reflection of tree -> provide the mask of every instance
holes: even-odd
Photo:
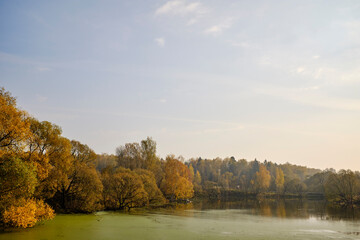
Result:
[[[195,208],[192,202],[188,203],[173,203],[166,206],[168,207],[162,207],[157,210],[158,213],[169,215],[185,216],[189,217],[193,217],[195,213],[195,211],[190,211],[192,210],[196,209]],[[201,207],[200,207],[202,204],[200,201],[196,206],[197,209],[201,209]]]
[[[210,201],[206,200],[197,202],[194,202],[194,209],[202,210],[213,209],[238,209],[245,210],[241,213],[255,215],[260,215],[268,217],[291,218],[309,219],[310,218],[338,220],[351,220],[360,219],[360,209],[346,209],[332,206],[325,201],[314,200],[286,199],[256,199],[244,198],[243,200],[230,202],[228,201]]]
[[[268,217],[272,216],[272,211],[271,207],[268,202],[262,202],[260,205],[261,215],[266,216],[270,216]]]
[[[326,218],[326,219],[337,220],[359,220],[360,218],[360,209],[352,208],[340,208],[337,206],[327,205],[326,208],[326,213],[327,211]]]
[[[284,218],[286,217],[286,211],[284,201],[279,201],[277,204],[276,213],[277,217]]]

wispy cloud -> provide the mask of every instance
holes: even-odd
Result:
[[[178,0],[173,0],[167,2],[156,10],[155,13],[157,15],[167,14],[176,15],[184,15],[190,13],[198,13],[202,12],[201,7],[201,3],[197,2],[189,2]]]
[[[159,38],[155,38],[154,40],[157,44],[158,46],[163,47],[165,46],[165,39],[161,37]]]
[[[204,30],[204,32],[205,34],[218,35],[222,33],[225,29],[229,29],[232,25],[233,20],[231,19],[227,19],[221,23],[214,25]]]
[[[157,8],[155,12],[155,16],[175,16],[183,18],[186,22],[185,24],[186,26],[190,26],[199,23],[200,19],[202,19],[209,11],[209,9],[199,2],[192,2],[184,0],[173,0],[167,2],[158,8]]]

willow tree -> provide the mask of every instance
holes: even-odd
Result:
[[[146,205],[148,202],[148,194],[145,189],[142,181],[140,176],[133,171],[120,167],[116,169],[107,168],[103,170],[101,177],[103,186],[103,203],[106,209],[129,209]]]
[[[332,173],[329,175],[325,184],[325,192],[328,199],[338,204],[345,206],[352,206],[356,204],[360,204],[360,174],[355,173],[350,170],[342,170],[337,173]]]

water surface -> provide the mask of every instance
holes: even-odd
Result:
[[[9,233],[0,233],[0,240],[41,240],[60,239],[64,240],[73,239],[79,240],[98,239],[110,240],[117,239],[180,239],[283,239],[360,239],[360,212],[329,208],[324,202],[314,201],[305,201],[293,200],[289,201],[275,200],[248,200],[237,202],[200,202],[184,205],[180,204],[174,207],[148,210],[137,210],[130,213],[116,212],[100,212],[93,214],[57,215],[55,219],[44,223],[33,228]]]

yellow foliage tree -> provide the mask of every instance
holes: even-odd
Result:
[[[174,155],[169,155],[166,159],[165,165],[164,167],[165,177],[162,182],[161,188],[166,197],[172,200],[185,199],[192,198],[194,193],[193,186],[191,179],[190,169],[180,161],[176,159]]]
[[[10,150],[14,151],[18,151],[22,150],[24,140],[28,137],[30,133],[28,117],[26,112],[21,110],[17,109],[16,104],[16,99],[11,96],[9,92],[6,92],[4,88],[0,88],[0,107],[1,111],[0,118],[0,153],[6,151]]]
[[[276,172],[275,183],[277,192],[279,193],[283,191],[284,183],[284,175],[283,171],[279,168],[276,168]]]
[[[254,184],[255,186],[255,190],[257,193],[265,191],[269,188],[270,184],[271,177],[270,173],[266,168],[263,164],[259,165],[259,170],[257,173],[256,171]]]
[[[162,204],[166,202],[166,200],[163,195],[160,189],[158,188],[154,174],[149,170],[141,169],[137,169],[136,168],[135,173],[139,175],[144,185],[144,188],[148,195],[148,199],[150,204]]]
[[[45,203],[41,200],[30,199],[24,200],[26,199],[22,199],[15,204],[17,205],[13,205],[6,209],[3,215],[3,220],[6,225],[12,227],[18,227],[23,228],[32,227],[38,222],[44,220],[52,219],[54,216],[54,211]]]
[[[53,210],[41,200],[34,199],[34,194],[39,183],[47,177],[49,166],[46,164],[48,160],[39,155],[30,156],[28,152],[24,152],[25,149],[30,152],[31,148],[28,141],[34,137],[31,128],[31,118],[28,117],[26,112],[17,109],[16,104],[16,99],[2,88],[0,88],[0,187],[0,219],[6,226],[19,227],[29,227],[34,225],[37,221],[52,218],[54,214]]]

